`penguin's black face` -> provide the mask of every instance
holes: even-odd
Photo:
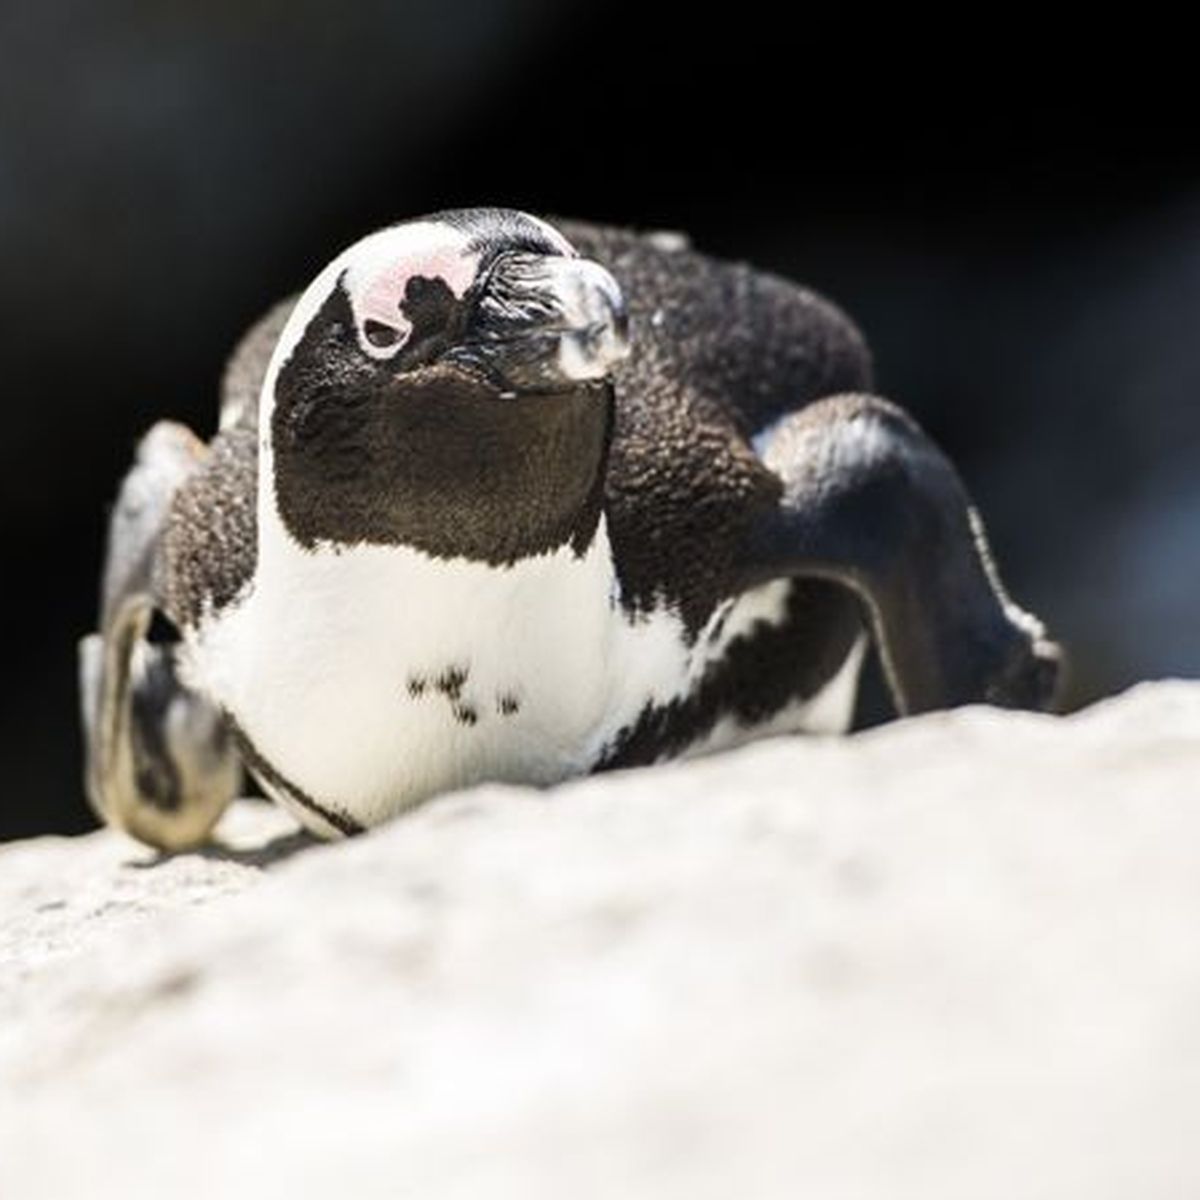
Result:
[[[552,227],[530,216],[505,210],[466,210],[394,227],[366,238],[329,266],[302,297],[282,337],[269,405],[277,506],[289,533],[302,544],[402,543],[444,555],[503,561],[579,539],[594,528],[611,414],[610,372],[629,350],[625,312],[619,286],[600,265],[580,258]]]

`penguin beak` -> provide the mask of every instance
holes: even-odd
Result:
[[[482,282],[475,308],[459,350],[470,365],[481,368],[508,391],[548,391],[606,379],[629,352],[629,321],[621,289],[610,273],[592,260],[514,252],[500,257]]]

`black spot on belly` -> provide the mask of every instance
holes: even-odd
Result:
[[[517,695],[511,692],[499,694],[497,701],[497,712],[504,716],[512,716],[517,714],[520,710],[520,701]]]
[[[452,711],[456,721],[465,726],[474,726],[478,720],[478,715],[477,711],[473,706],[463,703],[455,703],[452,707]]]
[[[789,703],[814,696],[842,665],[863,627],[860,605],[850,592],[829,582],[804,580],[794,582],[782,621],[775,626],[762,622],[729,644],[723,657],[711,665],[691,694],[665,705],[646,705],[635,722],[623,729],[604,750],[594,770],[645,765],[681,752],[708,733],[722,716],[732,716],[749,727],[765,722]]]
[[[421,697],[425,694],[427,687],[427,682],[423,676],[419,675],[411,675],[407,682],[407,691],[410,697],[415,699]]]
[[[467,669],[456,666],[446,667],[437,677],[434,686],[450,700],[457,701],[461,695],[464,686],[468,678]]]

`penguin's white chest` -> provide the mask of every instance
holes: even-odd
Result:
[[[699,668],[678,620],[667,613],[632,621],[618,603],[608,542],[602,526],[584,557],[566,548],[505,567],[434,558],[407,548],[374,546],[310,551],[277,542],[264,544],[253,588],[239,604],[201,627],[190,648],[195,680],[226,707],[259,754],[291,784],[363,825],[371,825],[436,792],[484,779],[548,783],[588,769],[608,742],[649,703],[666,703],[685,692]]]

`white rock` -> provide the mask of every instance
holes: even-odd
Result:
[[[780,740],[688,765],[612,775],[542,793],[489,787],[452,797],[351,844],[312,846],[263,805],[242,804],[225,828],[235,850],[162,859],[110,833],[0,849],[0,1197],[437,1197],[898,1200],[1192,1198],[1200,1183],[1200,684],[1148,686],[1066,721],[976,709],[912,721],[846,740]]]

